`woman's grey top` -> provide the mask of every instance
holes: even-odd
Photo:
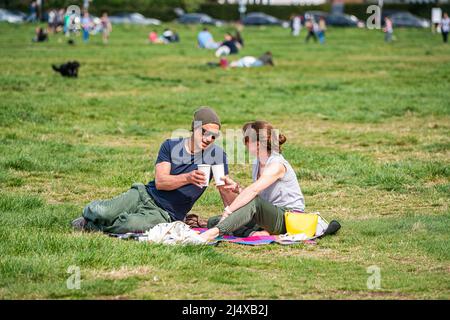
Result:
[[[283,165],[286,169],[284,176],[276,181],[271,185],[261,192],[259,196],[265,200],[279,207],[285,207],[294,210],[304,211],[305,209],[304,198],[294,170],[286,159],[280,154],[276,153],[272,153],[266,163],[266,167],[271,163],[277,162]],[[257,159],[253,164],[252,177],[253,181],[256,181],[258,177],[259,162]]]

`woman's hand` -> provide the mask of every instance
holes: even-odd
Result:
[[[226,219],[232,212],[230,211],[228,206],[224,209],[224,213],[223,211],[222,216],[219,222],[220,222]]]
[[[230,178],[227,176],[223,177],[221,177],[221,181],[222,179],[225,183],[225,185],[221,187],[225,188],[224,189],[232,191],[234,193],[239,194],[241,191],[242,190],[238,183],[234,181]]]

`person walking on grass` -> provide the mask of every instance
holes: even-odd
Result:
[[[310,38],[313,38],[315,43],[316,41],[317,43],[316,29],[318,28],[317,24],[312,17],[306,21],[305,26],[308,32],[306,38],[305,37],[305,42],[308,43]]]
[[[26,22],[31,22],[33,23],[37,21],[37,5],[36,1],[32,1],[30,4],[29,9],[29,15],[26,19]]]
[[[300,35],[301,27],[301,20],[300,16],[296,15],[292,15],[291,18],[290,25],[291,23],[291,34],[296,37]]]
[[[221,123],[215,111],[210,108],[204,107],[195,111],[191,128],[192,132],[190,137],[184,138],[168,139],[161,146],[156,160],[155,171],[155,178],[146,185],[139,183],[134,183],[128,191],[110,200],[97,200],[90,203],[83,209],[82,217],[76,219],[71,223],[76,230],[101,231],[108,233],[121,234],[131,232],[145,232],[160,223],[167,223],[175,221],[183,221],[189,211],[206,189],[205,184],[205,174],[197,168],[199,164],[223,164],[226,176],[228,172],[228,162],[227,157],[223,149],[213,143],[220,133]],[[229,206],[236,197],[232,191],[219,186],[218,188],[225,206]]]
[[[102,33],[102,39],[104,44],[107,44],[109,40],[110,33],[112,32],[112,25],[108,17],[108,15],[105,11],[102,15],[101,19]]]
[[[325,42],[325,33],[327,29],[326,22],[324,17],[320,17],[318,27],[318,34],[319,42],[322,44],[326,43]]]
[[[392,42],[393,38],[393,25],[392,21],[389,17],[385,17],[385,27],[383,30],[385,34],[385,42],[389,43]]]
[[[224,178],[225,184],[224,188],[229,189],[236,193],[237,197],[230,205],[226,207],[222,215],[210,218],[208,222],[208,230],[200,235],[205,241],[214,240],[218,235],[231,234],[237,236],[276,235],[287,233],[284,214],[288,210],[292,211],[305,212],[305,201],[295,171],[281,153],[281,147],[286,141],[286,137],[278,132],[271,124],[265,121],[255,121],[243,125],[244,143],[250,154],[256,157],[253,167],[252,176],[253,183],[244,189],[229,177]]]
[[[81,19],[81,24],[83,39],[83,40],[86,44],[89,40],[89,36],[91,29],[92,25],[92,21],[88,12],[86,10],[83,14],[83,16]]]
[[[448,13],[444,13],[443,16],[442,21],[441,19],[440,25],[443,41],[445,43],[449,42],[448,41],[448,36],[450,29],[450,19],[448,15]]]

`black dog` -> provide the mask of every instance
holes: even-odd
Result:
[[[77,77],[78,75],[78,69],[80,66],[79,62],[75,61],[70,61],[66,63],[59,66],[59,67],[55,65],[52,65],[53,70],[57,72],[61,73],[62,76],[71,77]]]

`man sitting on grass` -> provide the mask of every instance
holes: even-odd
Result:
[[[205,174],[198,169],[198,164],[224,164],[225,175],[228,175],[228,163],[226,153],[218,146],[214,145],[214,141],[218,137],[221,124],[220,120],[216,113],[211,108],[201,108],[194,113],[194,118],[192,122],[192,135],[188,138],[168,139],[161,145],[155,167],[155,179],[146,185],[139,183],[133,184],[130,190],[110,200],[97,200],[92,202],[85,207],[81,217],[72,221],[72,226],[77,230],[100,231],[118,234],[130,232],[142,232],[148,230],[158,224],[176,221],[182,221],[205,190]],[[232,203],[236,195],[226,189],[218,187],[225,207]]]

